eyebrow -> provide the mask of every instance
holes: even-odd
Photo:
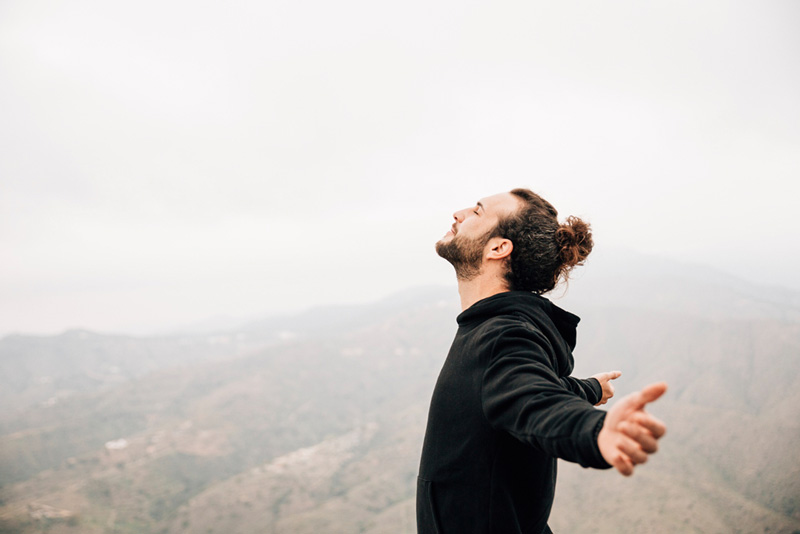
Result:
[[[485,209],[483,205],[479,200],[476,204],[476,205],[484,211],[485,211]]]

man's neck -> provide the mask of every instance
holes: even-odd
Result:
[[[458,280],[458,290],[460,297],[462,312],[477,302],[481,300],[500,293],[509,291],[505,282],[495,277],[479,276],[471,280]]]

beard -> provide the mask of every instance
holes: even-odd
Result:
[[[436,244],[436,251],[438,255],[452,264],[456,272],[457,279],[467,281],[471,280],[478,276],[481,272],[483,253],[484,248],[490,237],[491,233],[487,234],[478,238],[466,238],[457,234],[449,241],[440,240]]]

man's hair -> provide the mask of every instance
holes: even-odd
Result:
[[[577,265],[582,265],[591,251],[593,244],[590,225],[576,217],[569,216],[562,225],[558,222],[556,209],[547,201],[532,191],[519,188],[509,192],[520,200],[520,206],[514,213],[501,217],[492,235],[509,239],[513,244],[513,250],[506,262],[506,270],[505,277],[510,290],[522,290],[542,294],[552,290],[560,280],[566,281],[572,268]]]

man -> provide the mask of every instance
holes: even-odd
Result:
[[[602,373],[584,381],[571,377],[578,319],[541,296],[567,277],[573,266],[582,264],[593,247],[589,225],[572,216],[561,225],[551,204],[526,188],[484,198],[474,206],[455,213],[452,228],[436,245],[437,253],[455,266],[462,309],[457,319],[459,328],[434,390],[422,454],[417,493],[417,521],[420,534],[515,533],[538,534],[551,532],[547,524],[554,494],[557,457],[593,468],[614,468],[628,476],[657,449],[657,441],[666,431],[664,424],[644,411],[645,404],[659,398],[667,388],[663,383],[654,384],[619,401],[608,413],[593,408],[613,395],[612,380],[621,375],[617,372]]]

